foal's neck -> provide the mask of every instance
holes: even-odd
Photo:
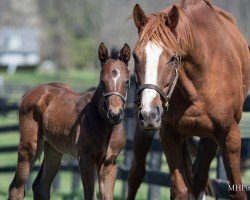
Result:
[[[103,126],[103,130],[104,128],[108,128],[112,129],[114,126],[114,124],[110,123],[103,108],[105,108],[102,106],[104,106],[102,90],[100,84],[99,84],[97,88],[91,101],[91,113],[95,116],[94,120],[98,123]]]

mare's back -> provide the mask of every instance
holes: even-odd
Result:
[[[239,30],[233,18],[227,12],[208,3],[203,2],[195,7],[191,6],[186,8],[188,14],[194,23],[195,30],[201,37],[202,43],[206,44],[204,49],[206,62],[206,68],[210,70],[211,74],[209,76],[210,84],[214,85],[215,90],[219,89],[220,91],[224,90],[225,97],[230,97],[231,93],[228,89],[235,92],[242,91],[239,95],[245,97],[249,88],[250,74],[250,60],[248,46],[245,39]]]
[[[247,95],[250,84],[250,57],[248,45],[245,39],[239,30],[236,23],[232,17],[231,15],[230,15],[226,12],[220,9],[216,8],[217,11],[221,17],[222,21],[225,23],[228,28],[228,34],[230,34],[230,38],[231,38],[230,42],[232,42],[232,50],[234,55],[236,54],[241,60],[241,67],[242,81],[244,89],[244,96],[246,96]]]

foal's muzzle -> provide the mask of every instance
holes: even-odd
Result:
[[[111,123],[117,124],[121,122],[121,121],[124,117],[124,113],[123,109],[121,109],[117,112],[114,112],[110,109],[109,108],[107,115],[108,118]]]
[[[124,110],[126,99],[127,98],[120,93],[118,92],[108,92],[110,93],[105,93],[103,94],[105,105],[104,105],[106,112],[108,120],[109,118],[110,123],[117,124],[121,122],[121,121],[124,117]],[[107,105],[107,100],[109,101]]]

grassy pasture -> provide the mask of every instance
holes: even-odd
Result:
[[[0,74],[4,79],[6,84],[11,84],[19,86],[29,86],[30,88],[40,84],[51,82],[62,82],[67,84],[78,91],[83,91],[89,87],[96,86],[99,79],[99,71],[89,70],[87,71],[71,71],[69,72],[63,71],[56,74],[50,74],[38,72],[30,73],[19,72],[13,75],[8,75],[4,73],[0,73]],[[82,199],[82,189],[80,186],[76,193],[72,193],[71,188],[72,174],[69,172],[60,172],[60,188],[57,192],[52,191],[52,200],[75,200]],[[5,174],[0,174],[0,199],[7,199],[7,195],[8,187],[15,173],[7,173]],[[16,132],[13,133],[1,134],[0,143],[1,147],[13,145],[17,145],[19,140],[19,134]],[[17,157],[16,153],[6,153],[4,154],[0,154],[0,166],[15,166],[16,164]],[[0,115],[0,126],[10,125],[18,123],[18,116],[16,112],[11,112],[5,115]],[[244,113],[240,126],[242,136],[250,136],[250,113]],[[115,200],[123,200],[122,193],[124,185],[122,181],[117,180],[115,188]],[[136,199],[141,200],[147,199],[147,191],[148,185],[143,183],[138,192]],[[169,188],[161,187],[161,200],[169,199]],[[210,178],[215,178],[216,174],[216,160],[214,160],[211,166],[210,173]],[[250,170],[247,170],[243,177],[243,183],[249,183],[250,177]],[[9,96],[19,100],[23,94],[22,92],[16,92]],[[164,157],[163,159],[162,172],[168,172],[168,168]],[[33,199],[31,191],[28,191],[25,199],[29,200]],[[123,162],[123,155],[121,154],[118,159],[118,163],[120,166]],[[69,159],[66,155],[63,162],[67,162]],[[31,176],[35,178],[37,172],[33,172]],[[36,163],[41,164],[42,159]]]

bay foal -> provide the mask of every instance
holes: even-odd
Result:
[[[129,71],[127,66],[130,58],[130,48],[126,43],[121,51],[113,53],[110,58],[107,48],[101,43],[99,49],[99,57],[101,64],[100,83],[97,88],[88,92],[81,94],[76,93],[64,84],[54,83],[39,86],[31,90],[24,96],[20,105],[19,113],[20,127],[20,140],[18,150],[18,161],[15,176],[9,188],[9,200],[22,200],[24,197],[25,185],[29,175],[30,170],[39,156],[44,148],[44,157],[42,165],[38,175],[33,184],[34,199],[45,200],[50,198],[50,190],[52,182],[58,170],[63,154],[67,154],[78,159],[84,190],[85,199],[95,199],[95,175],[97,172],[101,199],[113,199],[113,192],[117,171],[116,162],[116,158],[125,144],[125,138],[124,129],[121,121],[124,115],[124,109],[126,98],[127,89],[129,84]]]

